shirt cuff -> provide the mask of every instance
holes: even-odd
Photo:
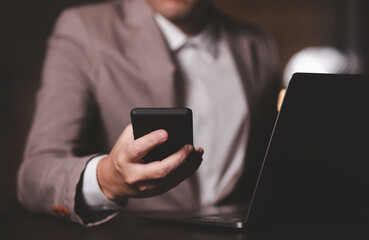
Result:
[[[123,207],[110,200],[105,196],[100,187],[98,183],[97,176],[96,171],[97,173],[97,166],[99,162],[102,158],[106,157],[108,155],[101,155],[91,159],[86,166],[83,177],[82,188],[82,196],[84,200],[86,207],[95,212],[108,211],[112,211],[121,210]]]

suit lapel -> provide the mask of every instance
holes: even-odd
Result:
[[[153,18],[153,14],[151,10],[143,0],[126,0],[123,6],[128,9],[123,10],[127,14],[126,21],[129,26],[131,46],[135,48],[136,59],[138,60],[141,71],[141,76],[147,84],[153,99],[152,106],[159,107],[172,107],[175,103],[175,90],[174,81],[176,73],[176,66],[174,65],[172,57],[168,49],[166,42]]]
[[[236,201],[246,201],[252,193],[254,186],[252,181],[249,181],[250,171],[253,174],[258,172],[255,166],[256,162],[254,157],[250,157],[249,153],[253,150],[251,146],[253,141],[252,132],[257,122],[258,98],[258,87],[257,83],[258,79],[255,50],[251,41],[249,38],[243,37],[244,35],[232,30],[232,26],[226,26],[227,21],[225,19],[225,24],[221,29],[222,36],[229,44],[241,79],[249,110],[250,118],[250,134],[247,148],[247,160],[245,164],[244,170],[231,194],[225,199],[224,199],[222,203],[228,203]]]
[[[240,37],[237,33],[231,31],[230,28],[225,25],[221,26],[221,37],[227,41],[231,49],[232,54],[234,58],[237,69],[240,76],[249,109],[251,115],[254,104],[255,100],[255,90],[256,86],[254,81],[255,77],[254,68],[252,58],[252,47],[249,39]]]

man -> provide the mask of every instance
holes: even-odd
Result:
[[[35,116],[18,179],[18,193],[20,201],[30,210],[51,213],[88,225],[98,224],[111,218],[120,209],[186,209],[223,202],[241,200],[250,195],[256,179],[274,119],[278,92],[280,88],[278,69],[272,47],[267,37],[257,30],[230,19],[215,10],[210,0],[122,0],[67,10],[61,16],[56,25],[50,42]],[[168,134],[163,130],[158,130],[134,141],[129,116],[130,110],[135,107],[169,107],[185,105],[194,111],[194,145],[204,146],[205,154],[202,162],[203,149],[186,146],[166,159],[144,165],[141,158],[151,149],[167,140]],[[201,167],[194,173],[202,161]]]

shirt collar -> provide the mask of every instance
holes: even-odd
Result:
[[[183,48],[187,46],[192,46],[191,45],[196,47],[200,50],[204,50],[215,58],[217,57],[218,51],[218,47],[217,43],[219,38],[218,39],[219,34],[214,24],[210,21],[204,29],[198,34],[194,36],[189,36],[184,33],[177,27],[172,23],[160,14],[156,13],[154,17],[159,27],[168,43],[169,47],[172,51],[176,52]]]

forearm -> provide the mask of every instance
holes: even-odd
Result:
[[[42,212],[65,218],[74,221],[82,223],[80,217],[76,214],[74,209],[76,192],[76,187],[87,162],[92,156],[80,157],[57,157],[52,154],[42,154],[25,158],[20,168],[18,175],[18,197],[21,203],[30,211]]]
[[[37,101],[34,119],[28,139],[23,162],[20,168],[18,176],[18,195],[20,200],[29,210],[59,215],[74,221],[83,223],[75,211],[75,205],[76,189],[87,163],[99,150],[93,148],[89,140],[96,136],[89,136],[90,133],[97,133],[97,129],[92,127],[91,123],[98,117],[97,108],[92,86],[94,79],[95,70],[90,43],[90,39],[84,23],[79,16],[76,11],[66,11],[60,17],[55,27],[53,35],[49,42],[49,46],[46,56],[40,89],[37,96]]]

